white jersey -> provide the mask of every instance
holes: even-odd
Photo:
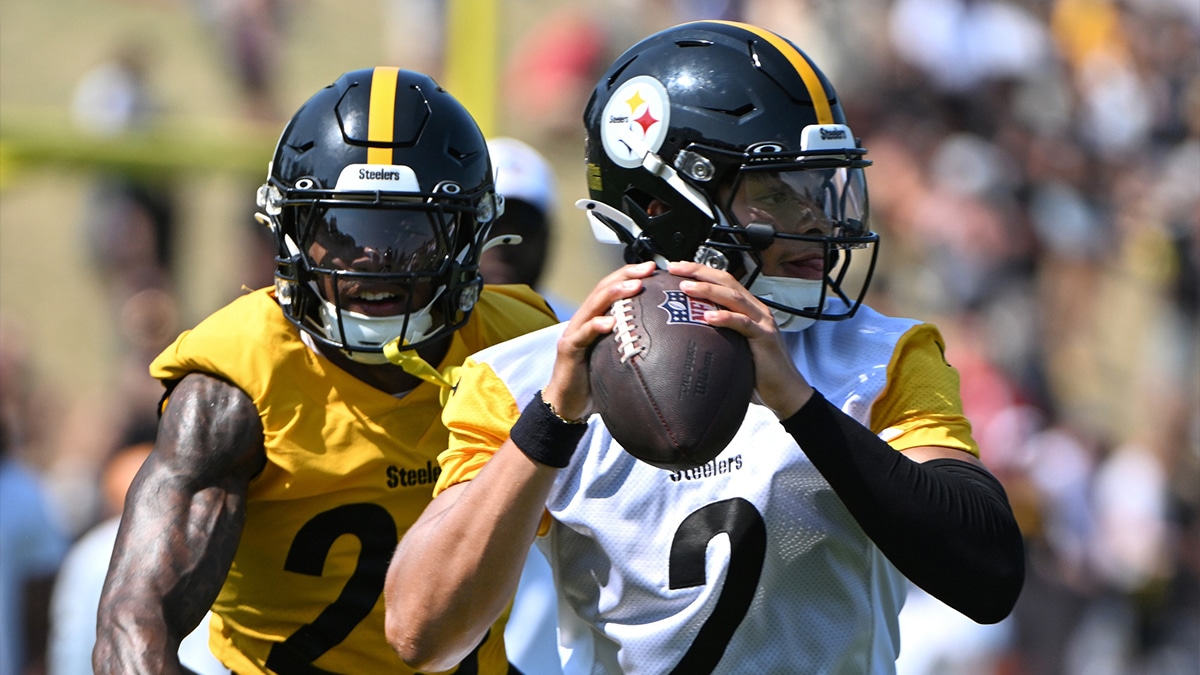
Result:
[[[768,408],[752,403],[739,433],[719,456],[701,468],[674,473],[643,463],[623,451],[595,416],[569,466],[560,473],[546,505],[553,522],[538,542],[553,568],[558,589],[560,649],[565,675],[612,673],[892,673],[899,648],[898,618],[907,582],[872,543],[801,449]],[[872,407],[888,385],[893,357],[918,323],[883,316],[864,307],[853,320],[820,323],[801,333],[784,334],[800,371],[827,399],[866,425],[872,426]],[[560,325],[481,352],[470,364],[458,394],[485,391],[492,403],[450,400],[444,419],[453,432],[478,424],[480,406],[519,411],[549,379]],[[453,446],[443,457],[452,469],[464,453]],[[929,444],[929,435],[915,430],[906,445]],[[903,424],[887,432],[889,439],[908,434]],[[917,333],[937,337],[936,329],[923,324]],[[512,399],[495,401],[505,389]]]

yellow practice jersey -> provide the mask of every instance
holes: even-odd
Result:
[[[245,391],[255,403],[262,421],[267,465],[250,484],[244,530],[229,574],[214,605],[209,647],[232,670],[243,675],[268,672],[410,673],[385,641],[383,591],[388,564],[399,540],[427,505],[440,470],[435,457],[447,447],[447,432],[440,422],[439,387],[426,382],[399,399],[352,377],[310,348],[283,314],[268,288],[241,297],[183,334],[151,364],[152,375],[169,383],[195,371],[223,378]],[[441,369],[458,364],[476,350],[554,323],[555,319],[543,300],[524,286],[486,287],[467,324],[455,333]],[[464,672],[507,673],[502,617],[462,668]]]

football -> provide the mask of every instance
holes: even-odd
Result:
[[[593,399],[610,434],[629,454],[653,466],[673,471],[699,467],[716,457],[729,443],[741,425],[753,393],[755,378],[753,359],[746,338],[733,330],[713,327],[704,320],[704,312],[716,306],[706,301],[690,298],[678,289],[681,278],[660,269],[643,280],[643,289],[636,296],[615,302],[609,311],[617,320],[612,334],[596,341],[589,356],[589,373]]]

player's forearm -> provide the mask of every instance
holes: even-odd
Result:
[[[526,555],[536,533],[556,471],[532,461],[507,441],[473,481],[453,487],[439,495],[402,540],[390,565],[385,593],[387,604],[387,638],[397,653],[412,669],[437,672],[454,666],[481,641],[514,595]]]
[[[914,583],[979,623],[995,623],[1009,614],[1023,585],[1024,563],[1022,538],[1001,484],[984,469],[960,460],[940,459],[920,464],[907,458],[816,393],[811,400],[783,423],[868,535],[893,564]]]
[[[119,675],[127,673],[142,673],[158,675],[188,674],[192,672],[181,665],[178,655],[180,638],[171,639],[166,629],[167,619],[161,612],[153,615],[145,610],[150,607],[162,608],[136,596],[128,596],[108,602],[108,607],[115,611],[107,615],[103,609],[99,615],[97,638],[92,654],[93,672],[97,675]],[[123,621],[118,625],[113,625],[110,617],[114,615],[137,618],[135,622]]]
[[[256,415],[244,401],[231,409],[222,405],[226,398],[197,396],[195,385],[217,381],[191,378],[182,385],[161,423],[158,443],[131,485],[99,607],[97,641],[92,660],[97,673],[182,673],[177,654],[181,640],[199,623],[216,597],[232,563],[245,521],[244,504],[250,476],[256,473],[261,454]],[[191,406],[204,409],[204,415],[221,415],[222,424],[202,426],[242,440],[242,446],[219,443],[187,433],[196,427],[197,416],[179,413]],[[225,393],[237,394],[237,390],[219,383]]]
[[[218,593],[236,546],[240,523],[232,522],[224,498],[206,493],[184,497],[177,494],[163,501],[134,502],[128,507],[114,551],[109,574],[99,607],[97,640],[92,660],[97,673],[165,673],[188,672],[179,665],[177,652],[182,638],[199,623]]]

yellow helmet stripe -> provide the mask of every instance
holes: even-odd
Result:
[[[394,133],[396,97],[399,67],[375,67],[373,73],[371,87],[368,124],[368,138],[369,142],[392,143]],[[368,147],[367,160],[369,164],[393,164],[393,152],[391,147],[373,147]]]
[[[818,124],[830,124],[834,122],[830,103],[819,77],[811,64],[802,53],[787,41],[774,33],[750,24],[728,21],[714,20],[710,22],[733,26],[748,31],[769,43],[786,58],[796,70],[804,82],[815,107]]]

